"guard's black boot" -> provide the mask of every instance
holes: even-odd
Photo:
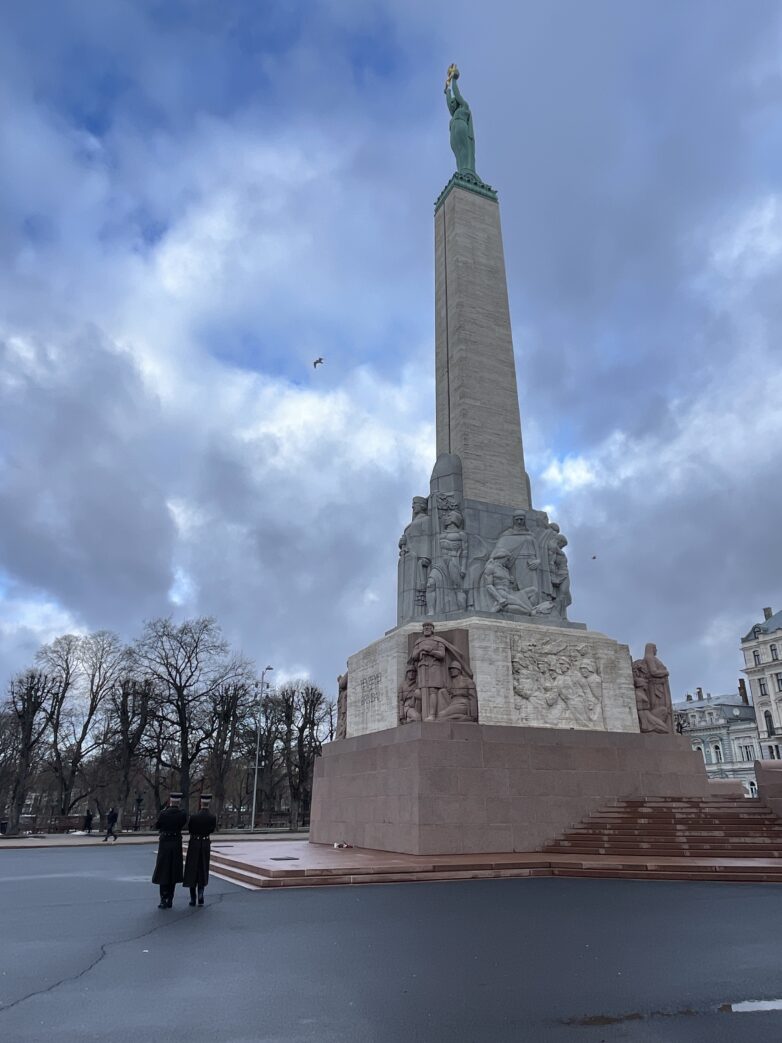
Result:
[[[194,887],[190,887],[189,892],[190,890],[190,897],[189,906],[196,906],[196,890]]]
[[[198,891],[198,905],[203,907],[204,903],[204,888],[199,886]]]
[[[160,909],[164,909],[168,908],[167,895],[167,890],[161,886],[160,891],[160,901],[158,907]]]

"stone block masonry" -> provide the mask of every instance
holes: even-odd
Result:
[[[343,842],[359,847],[418,854],[448,854],[539,850],[596,809],[616,800],[642,797],[704,797],[710,792],[700,755],[693,751],[688,740],[677,736],[420,722],[331,743],[316,764],[310,841],[323,844]]]
[[[465,498],[518,508],[530,508],[529,485],[524,465],[519,408],[498,202],[462,187],[454,187],[435,213],[436,367],[436,418],[438,455],[451,453],[462,458]]]

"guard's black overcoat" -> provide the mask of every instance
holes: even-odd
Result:
[[[209,881],[210,849],[211,845],[209,835],[216,830],[217,820],[214,814],[206,810],[200,810],[192,815],[189,820],[188,827],[190,836],[185,867],[183,884],[187,887],[205,887]]]
[[[187,821],[187,814],[179,808],[168,808],[161,811],[158,817],[155,828],[160,831],[157,859],[152,879],[153,883],[172,888],[183,879],[182,831]]]

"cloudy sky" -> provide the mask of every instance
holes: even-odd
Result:
[[[674,696],[699,684],[716,693],[735,690],[739,640],[767,605],[782,606],[782,10],[776,0],[552,0],[531,2],[304,0],[66,0],[40,5],[11,0],[0,12],[0,683],[29,661],[39,643],[68,630],[111,628],[131,639],[151,616],[214,614],[234,644],[282,676],[305,672],[331,690],[346,658],[394,624],[397,542],[414,494],[426,493],[434,455],[432,204],[453,170],[442,85],[446,66],[456,59],[475,118],[478,172],[500,195],[525,440],[535,505],[549,509],[569,536],[574,618],[629,644],[636,655],[653,639],[671,670]]]

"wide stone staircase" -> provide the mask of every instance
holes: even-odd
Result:
[[[629,858],[650,860],[676,859],[682,872],[689,874],[687,860],[694,864],[718,860],[757,860],[763,864],[764,875],[772,874],[782,880],[782,820],[758,800],[715,796],[702,798],[652,798],[620,801],[602,808],[546,846],[543,851],[550,854],[578,856],[610,856],[615,859]]]
[[[536,877],[583,877],[661,880],[705,880],[727,882],[782,883],[782,820],[758,800],[718,796],[701,798],[655,798],[617,801],[601,808],[539,851],[421,856],[352,848],[341,850],[302,841],[216,841],[212,848],[212,866],[214,873],[256,891],[268,888],[399,882]]]

